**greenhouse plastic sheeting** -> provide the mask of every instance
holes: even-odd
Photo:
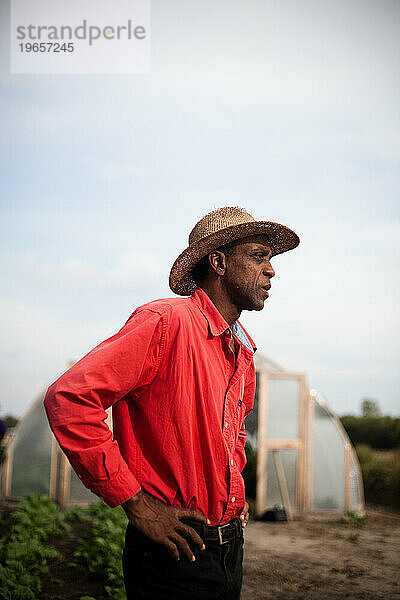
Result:
[[[39,402],[34,405],[31,411],[23,420],[17,430],[13,444],[13,462],[10,495],[19,497],[29,493],[35,492],[49,495],[52,436],[44,410],[43,404]]]
[[[289,438],[294,439],[298,438],[299,432],[299,398],[300,394],[299,387],[299,381],[295,379],[276,379],[268,378],[267,405],[266,403],[267,411],[266,419],[267,427],[267,438]]]
[[[345,501],[345,441],[335,421],[328,412],[318,402],[314,401],[313,462],[313,510],[343,510]]]

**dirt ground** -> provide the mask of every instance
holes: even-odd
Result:
[[[400,515],[368,511],[365,525],[322,520],[294,521],[285,523],[250,522],[246,532],[243,591],[241,600],[259,600],[263,599],[280,600],[334,600],[338,599],[363,600],[400,600]]]
[[[400,514],[374,508],[367,510],[367,517],[364,524],[317,519],[277,523],[250,521],[246,531],[243,590],[240,600],[400,600]],[[104,596],[104,582],[73,569],[67,565],[75,549],[74,540],[56,538],[49,542],[61,552],[61,559],[50,565],[49,573],[43,577],[43,590],[40,596],[41,600],[78,600],[83,595]]]

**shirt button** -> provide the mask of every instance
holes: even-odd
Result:
[[[231,500],[232,503],[235,502],[236,498],[233,496]]]

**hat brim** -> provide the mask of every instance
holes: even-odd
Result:
[[[269,243],[273,256],[280,254],[293,249],[298,246],[300,240],[296,233],[284,225],[268,221],[250,221],[225,228],[209,235],[194,243],[185,249],[178,257],[175,261],[170,272],[169,283],[171,290],[178,295],[187,296],[193,293],[197,285],[193,277],[193,268],[202,258],[214,250],[224,245],[245,237],[262,234],[267,235],[269,239]]]

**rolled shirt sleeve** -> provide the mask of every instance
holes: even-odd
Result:
[[[140,489],[140,485],[122,457],[118,444],[106,422],[108,408],[133,391],[149,385],[156,375],[162,358],[166,329],[166,315],[147,308],[137,310],[117,334],[104,341],[86,355],[49,387],[44,400],[45,409],[52,431],[76,472],[86,487],[99,496],[111,507],[117,506],[137,493]]]

